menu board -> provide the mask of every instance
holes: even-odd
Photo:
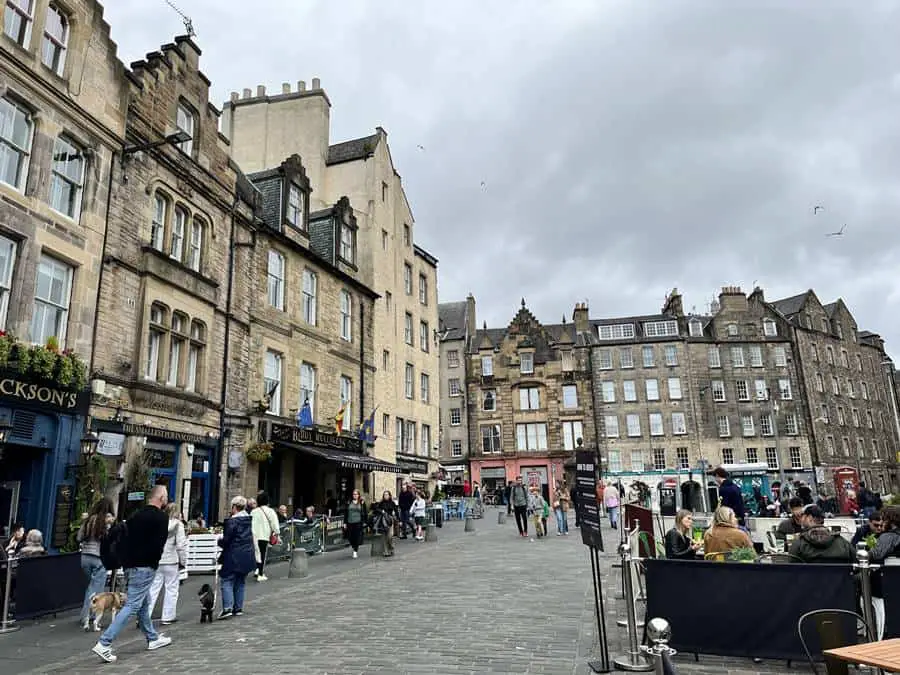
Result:
[[[74,501],[74,488],[69,485],[62,484],[57,485],[53,529],[49,544],[54,548],[60,548],[65,547],[68,541]],[[79,518],[82,514],[78,514]]]
[[[603,542],[600,526],[601,515],[596,493],[598,480],[597,471],[597,456],[594,450],[575,450],[576,460],[575,488],[577,496],[577,503],[583,544],[604,551]]]

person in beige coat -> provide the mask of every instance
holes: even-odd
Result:
[[[557,536],[568,535],[569,531],[568,522],[568,514],[570,503],[570,494],[565,482],[560,482],[557,486],[553,507],[557,526]]]
[[[748,534],[743,530],[739,528],[736,513],[729,507],[721,506],[714,512],[713,525],[704,535],[704,552],[706,556],[718,553],[723,554],[738,548],[753,548],[753,544]]]
[[[161,590],[165,587],[161,619],[163,625],[169,625],[177,621],[176,612],[180,586],[179,575],[180,570],[186,566],[188,542],[184,527],[176,503],[172,502],[167,505],[166,510],[168,517],[168,532],[166,542],[154,577],[151,583],[149,594],[150,611],[151,616]]]
[[[257,505],[251,512],[253,538],[256,543],[255,549],[257,566],[256,577],[259,582],[267,581],[265,574],[266,554],[268,546],[279,539],[280,529],[277,514],[269,505],[269,496],[264,492],[260,492],[255,501]]]

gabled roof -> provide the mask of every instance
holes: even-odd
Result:
[[[460,301],[458,302],[441,303],[438,305],[439,323],[439,331],[442,336],[442,340],[446,340],[450,341],[464,339],[466,331],[466,323],[467,301]]]
[[[346,141],[329,146],[327,155],[326,164],[330,165],[357,160],[364,159],[372,155],[379,140],[379,134],[376,134]]]
[[[828,316],[832,319],[834,312],[838,305],[838,302],[833,302],[822,306]]]
[[[780,300],[776,300],[770,303],[775,309],[789,319],[801,311],[806,303],[810,292],[808,289],[806,292]]]

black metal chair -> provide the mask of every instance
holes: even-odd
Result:
[[[860,624],[864,631],[863,635],[867,641],[875,641],[871,628],[860,614],[848,610],[836,609],[822,609],[805,613],[798,620],[797,629],[800,640],[814,675],[820,675],[819,665],[813,658],[804,635],[804,627],[807,622],[814,622],[819,641],[819,646],[822,652],[832,649],[848,646],[855,643],[848,643],[848,631],[847,621],[853,619],[852,635],[858,639],[860,634]],[[822,654],[826,675],[849,675],[849,664],[833,657]]]
[[[789,553],[783,552],[771,552],[769,553],[765,553],[759,556],[756,561],[757,563],[768,564],[793,563],[803,563],[804,561],[800,558]]]

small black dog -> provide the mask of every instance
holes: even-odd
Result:
[[[208,622],[213,623],[214,596],[212,588],[209,584],[203,584],[198,593],[201,605],[201,617],[200,622],[204,623]]]

